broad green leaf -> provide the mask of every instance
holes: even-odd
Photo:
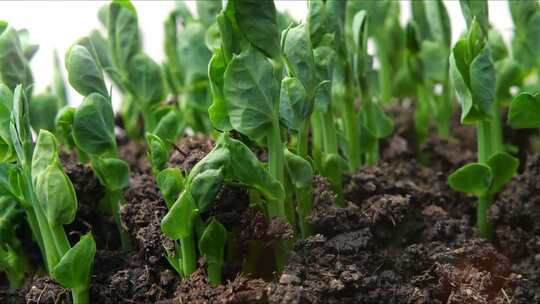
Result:
[[[109,7],[108,22],[107,26],[108,32],[109,46],[112,59],[116,68],[121,70],[125,70],[130,59],[140,51],[141,45],[138,26],[137,14],[134,7],[129,0],[116,0],[111,3]]]
[[[127,70],[128,74],[129,84],[136,100],[141,103],[139,106],[141,111],[149,111],[163,100],[165,93],[164,83],[162,77],[161,68],[157,63],[144,53],[138,53],[132,57],[128,64]]]
[[[306,90],[298,78],[285,77],[282,81],[280,99],[280,118],[287,128],[294,130],[299,130],[302,124],[311,114],[313,106],[309,103]]]
[[[128,186],[129,182],[130,173],[129,166],[126,161],[116,158],[98,158],[94,164],[93,162],[93,168],[97,171],[100,178],[108,190],[120,190]]]
[[[212,103],[208,109],[210,119],[215,128],[221,131],[228,131],[232,129],[229,119],[229,115],[226,102],[223,95],[224,85],[224,76],[226,68],[227,67],[224,59],[222,51],[217,49],[210,61],[208,68],[208,75],[212,96]]]
[[[59,136],[60,140],[64,142],[70,149],[74,147],[73,133],[72,131],[73,121],[76,109],[72,107],[65,107],[60,109],[56,116],[55,121],[55,126],[54,128],[57,135]]]
[[[92,93],[85,98],[75,113],[73,123],[73,135],[76,145],[85,152],[91,155],[98,155],[106,153],[116,154],[116,139],[114,133],[114,119],[112,107],[110,101],[103,96],[97,93]]]
[[[443,83],[448,76],[448,70],[449,66],[448,62],[449,52],[448,48],[438,42],[431,41],[422,41],[420,56],[422,63],[422,71],[426,79],[434,82]]]
[[[55,137],[51,132],[42,129],[39,133],[33,155],[32,160],[32,164],[31,169],[32,181],[35,183],[38,176],[50,165],[54,163],[59,163],[58,152],[58,144]]]
[[[58,111],[59,97],[58,97],[47,92],[42,94],[35,96],[30,100],[30,123],[34,131],[38,132],[42,129],[50,131],[54,131],[56,115]]]
[[[327,80],[332,80],[334,69],[334,65],[336,60],[336,56],[335,52],[333,48],[328,46],[319,46],[313,50],[313,52],[316,68],[317,81],[321,82]]]
[[[312,46],[309,34],[309,30],[306,25],[303,23],[288,29],[284,32],[283,53],[285,57],[289,71],[289,74],[300,81],[308,94],[308,95],[312,96],[314,93],[316,83],[315,74],[315,65]]]
[[[66,67],[68,71],[68,80],[75,90],[84,96],[87,96],[94,92],[99,93],[104,96],[108,96],[108,92],[104,82],[103,73],[88,49],[80,45],[73,45],[68,51],[66,57]]]
[[[472,194],[479,196],[486,194],[489,189],[492,182],[493,175],[490,167],[477,163],[472,163],[464,166],[452,173],[448,178],[448,182],[450,187],[455,190],[461,192]]]
[[[448,13],[442,0],[422,0],[425,7],[426,18],[428,23],[428,29],[430,30],[432,38],[442,43],[442,45],[446,47],[450,47],[451,43],[452,34],[451,33],[451,23],[449,19]]]
[[[378,104],[371,103],[373,104],[367,104],[362,107],[361,112],[362,121],[368,131],[374,136],[379,139],[384,138],[388,136],[392,133],[393,127],[393,122],[391,118],[386,115]]]
[[[13,95],[10,89],[4,84],[0,83],[0,161],[6,161],[12,158],[14,153],[11,138],[9,126],[10,126],[11,111],[13,104]]]
[[[523,76],[522,69],[519,63],[514,59],[510,57],[507,57],[495,63],[496,77],[496,96],[498,100],[509,100],[511,97],[510,87],[514,86],[519,86],[523,80]]]
[[[235,18],[238,24],[239,29],[253,46],[262,52],[268,57],[278,59],[280,52],[280,39],[277,24],[276,9],[273,1],[243,0],[232,0],[227,4],[233,9]]]
[[[308,2],[308,7],[307,22],[309,29],[310,35],[313,45],[318,45],[324,35],[329,31],[328,26],[328,13],[325,4],[322,0],[313,0]]]
[[[152,166],[155,175],[156,174],[165,169],[167,165],[169,158],[170,149],[169,145],[164,142],[160,137],[154,134],[147,134],[146,138],[148,149],[148,158]]]
[[[187,23],[183,30],[178,33],[178,46],[179,62],[184,74],[185,84],[190,84],[198,80],[206,80],[208,68],[208,64],[211,58],[212,54],[205,44],[204,40],[206,28],[202,23],[194,22],[196,21]]]
[[[25,89],[32,90],[28,87],[33,83],[33,79],[30,67],[27,59],[25,58],[20,40],[17,31],[12,28],[4,21],[0,21],[0,81],[7,85],[13,91],[17,85],[22,84]]]
[[[179,113],[177,109],[171,109],[164,115],[160,117],[158,122],[156,126],[153,131],[157,136],[166,140],[173,141],[177,139],[181,132],[182,122],[182,118]]]
[[[504,59],[508,57],[509,55],[508,50],[502,36],[500,32],[494,29],[490,29],[488,33],[488,41],[493,61],[496,62]]]
[[[240,141],[224,136],[222,138],[223,144],[230,152],[230,164],[226,174],[230,177],[256,189],[269,200],[278,201],[284,199],[284,190],[281,184],[268,172],[250,149]]]
[[[495,70],[490,53],[489,49],[486,45],[477,57],[474,58],[469,67],[470,79],[470,86],[473,98],[474,105],[481,113],[489,113],[495,98]]]
[[[473,19],[476,19],[482,28],[483,32],[487,34],[490,26],[489,21],[488,6],[488,2],[485,0],[460,0],[461,9],[468,26],[470,27],[471,23],[472,23]]]
[[[224,260],[224,254],[226,245],[227,237],[227,231],[225,227],[214,218],[211,218],[210,222],[204,231],[199,241],[199,250],[201,254],[206,260],[209,265],[212,265],[208,267],[217,267],[221,268],[223,264]],[[211,277],[210,279],[212,284],[219,284],[221,281],[211,281],[218,279]]]
[[[19,85],[14,89],[13,100],[13,106],[10,121],[10,133],[12,142],[20,164],[24,167],[29,166],[32,157],[33,147],[32,132],[31,134],[29,119],[29,107],[27,98],[22,86],[23,85]]]
[[[88,233],[80,238],[80,240],[65,254],[51,272],[51,276],[65,288],[88,288],[90,283],[95,254],[96,252],[96,245],[91,233]]]
[[[508,113],[508,120],[511,126],[516,129],[529,128],[540,128],[540,97],[538,94],[534,95],[529,93],[522,93],[517,96],[513,100],[510,105]]]
[[[231,153],[227,147],[223,147],[222,145],[218,145],[209,153],[193,167],[188,177],[188,183],[191,183],[191,179],[201,173],[207,170],[214,169],[218,169],[222,167],[227,167],[231,161],[230,156],[231,158]],[[221,136],[226,136],[225,134]]]
[[[519,160],[516,158],[506,153],[498,153],[488,158],[487,164],[490,168],[493,176],[491,184],[489,191],[492,194],[496,194],[517,172],[519,165]]]
[[[166,168],[157,174],[156,178],[156,182],[164,199],[166,203],[169,210],[178,198],[180,194],[184,189],[185,184],[185,180],[179,168]]]
[[[200,20],[205,24],[211,24],[215,21],[217,14],[221,11],[222,7],[222,1],[197,1],[196,6],[197,12],[199,19]]]
[[[190,191],[183,191],[180,196],[169,211],[162,220],[161,224],[161,228],[164,234],[174,240],[178,240],[182,238],[185,238],[193,234],[193,228],[194,216],[197,212],[196,205],[191,195]]]
[[[62,225],[71,223],[75,218],[77,207],[77,200],[74,188],[70,180],[61,168],[59,163],[53,162],[37,175],[35,182],[35,188],[36,194],[40,202],[44,207],[48,221],[52,225]]]
[[[303,158],[293,153],[286,149],[284,154],[285,156],[287,171],[292,183],[296,189],[304,190],[312,188],[313,183],[313,179],[314,173],[310,163]]]
[[[332,98],[332,82],[328,80],[326,80],[319,83],[316,90],[315,97],[314,108],[318,111],[325,113],[330,109],[330,106]]]
[[[271,63],[260,52],[255,49],[250,47],[239,55],[235,55],[226,70],[224,80],[224,94],[229,112],[230,122],[233,128],[246,135],[254,139],[259,139],[265,136],[268,131],[272,126],[272,122],[275,118],[279,93],[278,85],[273,75],[273,68]]]
[[[200,212],[206,212],[215,199],[220,190],[224,180],[224,168],[222,167],[218,169],[212,169],[206,170],[198,174],[191,178],[190,188],[191,194]]]
[[[29,31],[26,29],[19,29],[21,30],[17,30],[17,34],[21,43],[21,47],[24,57],[29,61],[32,59],[39,49],[39,45],[31,43],[30,38]]]

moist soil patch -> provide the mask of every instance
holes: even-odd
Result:
[[[308,220],[314,225],[315,235],[294,242],[289,261],[281,275],[269,273],[248,276],[240,273],[241,265],[229,262],[224,270],[224,283],[216,287],[207,283],[203,259],[199,261],[199,270],[182,281],[165,259],[166,250],[173,249],[174,243],[162,234],[159,224],[167,209],[151,175],[144,145],[121,138],[119,147],[122,158],[128,161],[132,169],[132,177],[121,210],[122,222],[132,239],[132,248],[127,252],[122,251],[113,218],[96,207],[104,191],[89,166],[77,163],[75,155],[63,154],[62,160],[76,190],[80,205],[75,222],[65,227],[73,244],[86,231],[92,231],[98,245],[90,292],[92,303],[410,303],[472,303],[540,303],[540,155],[528,153],[530,132],[512,133],[512,144],[525,148],[519,156],[522,162],[521,171],[496,198],[489,212],[494,231],[493,241],[480,239],[475,230],[475,198],[449,190],[446,180],[451,171],[474,159],[475,151],[474,129],[452,123],[453,139],[444,139],[432,136],[419,146],[415,140],[411,109],[405,104],[390,110],[396,121],[396,132],[381,144],[381,164],[346,175],[344,188],[347,205],[342,208],[336,207],[328,182],[322,177],[315,177],[315,206]],[[218,203],[202,217],[216,216],[237,238],[237,256],[242,257],[254,241],[264,249],[276,239],[291,238],[291,228],[278,222],[266,223],[262,214],[250,208],[247,191],[237,187],[223,187],[218,196]],[[43,269],[36,267],[35,273],[29,274],[22,289],[10,290],[4,277],[0,275],[0,303],[70,303],[70,293],[48,278]],[[183,137],[177,144],[169,163],[187,172],[213,147],[213,140],[200,136]],[[37,249],[30,239],[24,239],[24,245],[35,265],[41,265]],[[257,262],[272,266],[272,254],[261,255]]]

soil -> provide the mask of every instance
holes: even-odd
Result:
[[[281,275],[241,274],[242,265],[228,261],[224,270],[224,284],[212,287],[207,281],[203,259],[199,261],[200,269],[182,281],[165,258],[166,250],[173,249],[174,243],[162,234],[159,224],[167,209],[151,175],[143,144],[121,140],[119,147],[121,155],[132,167],[131,184],[124,190],[125,200],[121,210],[123,224],[132,241],[132,247],[127,253],[121,250],[113,218],[95,207],[103,195],[103,190],[89,166],[77,163],[75,155],[64,153],[62,159],[68,175],[74,184],[80,202],[76,222],[65,227],[73,244],[86,231],[92,231],[96,240],[97,250],[91,288],[92,303],[360,303],[468,304],[540,303],[540,155],[531,153],[529,139],[532,133],[512,131],[510,144],[523,148],[519,155],[522,162],[521,171],[495,199],[489,213],[494,233],[492,241],[482,240],[475,231],[475,198],[449,190],[446,181],[448,173],[475,158],[474,128],[460,125],[456,118],[452,123],[452,139],[445,139],[432,135],[420,145],[415,138],[410,105],[404,104],[390,110],[396,121],[396,132],[381,143],[381,160],[379,165],[367,167],[345,176],[345,194],[347,205],[341,209],[334,205],[334,196],[326,180],[318,175],[314,180],[314,209],[308,219],[317,234],[294,242],[289,261]],[[274,241],[292,239],[291,228],[276,221],[267,223],[261,213],[249,206],[248,192],[238,187],[222,187],[214,208],[202,215],[204,219],[215,215],[237,239],[234,250],[236,260],[240,260],[254,243],[262,249],[258,262],[273,267],[273,259],[270,248]],[[39,267],[34,274],[29,275],[24,287],[17,291],[9,290],[4,277],[0,277],[0,303],[71,303],[69,292],[44,275]],[[213,147],[213,140],[200,136],[183,137],[176,145],[169,164],[187,172]],[[29,243],[29,250],[37,250]]]

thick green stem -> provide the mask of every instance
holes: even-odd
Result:
[[[482,120],[477,123],[477,152],[478,162],[485,165],[487,161],[492,154],[493,153],[492,149],[491,132],[491,122]]]
[[[323,142],[324,150],[325,154],[338,154],[338,144],[337,139],[336,128],[332,114],[330,110],[325,113],[321,113],[323,134]]]
[[[123,194],[121,190],[116,190],[114,191],[108,191],[104,199],[108,200],[108,204],[111,208],[110,212],[111,212],[115,221],[120,237],[122,249],[127,252],[131,247],[131,242],[129,234],[125,230],[122,225],[120,214],[120,205],[123,198]]]
[[[142,117],[143,115],[145,133],[152,132],[153,132],[156,127],[157,123],[152,110],[147,108],[142,110]]]
[[[180,239],[181,248],[182,256],[182,269],[185,277],[187,277],[196,271],[197,267],[196,263],[197,261],[197,257],[194,239],[192,234],[188,237]]]
[[[380,99],[382,104],[387,104],[391,99],[391,66],[385,51],[386,48],[383,41],[383,38],[376,39],[377,49],[377,57],[379,60],[380,65],[379,74]]]
[[[442,95],[440,99],[440,103],[437,108],[438,112],[436,124],[439,135],[443,138],[450,138],[450,119],[452,114],[451,91],[450,82],[447,76],[442,85]]]
[[[86,304],[90,303],[89,298],[89,291],[88,286],[82,286],[84,287],[75,288],[71,289],[72,294],[73,304]]]
[[[354,108],[354,101],[350,94],[347,94],[347,99],[345,103],[345,108],[343,113],[345,122],[345,129],[347,141],[349,168],[351,171],[355,171],[360,167],[361,163],[361,158],[362,156],[360,151],[359,136],[358,127],[356,117],[356,112]]]
[[[495,101],[492,106],[493,106],[492,112],[491,131],[491,139],[493,147],[492,154],[503,152],[504,148],[502,132],[502,127],[499,101]]]
[[[316,165],[319,170],[322,168],[322,161],[323,141],[322,115],[317,111],[312,114],[311,120],[311,127],[312,133],[311,137],[312,141],[312,156]]]
[[[284,153],[281,138],[279,123],[277,119],[274,119],[273,126],[269,133],[267,137],[268,153],[268,166],[270,174],[284,186]],[[284,207],[284,202],[268,202],[269,207],[268,210],[270,218],[275,216],[286,221],[286,217]]]
[[[313,230],[311,225],[306,218],[312,208],[313,204],[313,195],[311,192],[305,191],[296,190],[296,195],[298,202],[298,209],[305,212],[299,212],[299,225],[300,229],[301,237],[304,238],[313,234]]]
[[[366,165],[376,165],[379,159],[379,144],[377,139],[375,143],[367,153],[366,151],[365,160]]]
[[[221,282],[221,278],[222,264],[218,263],[208,263],[207,268],[208,281],[212,284],[215,285],[219,285]]]
[[[68,252],[71,247],[65,232],[62,225],[54,225],[50,224],[52,234],[58,254],[59,254],[60,259]]]
[[[308,146],[309,124],[309,120],[307,120],[303,122],[301,127],[298,133],[297,142],[297,154],[301,157],[305,159],[307,159],[308,155]]]
[[[488,220],[487,214],[491,203],[491,198],[486,195],[479,197],[477,208],[477,221],[476,226],[481,236],[487,239],[491,239],[491,226]]]

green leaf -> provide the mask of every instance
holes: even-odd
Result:
[[[157,174],[156,178],[156,182],[164,199],[166,203],[169,210],[178,198],[180,194],[184,189],[185,184],[185,180],[179,168],[166,168]]]
[[[490,167],[477,163],[472,163],[464,166],[452,173],[448,178],[448,182],[450,187],[455,190],[461,192],[473,194],[477,196],[481,196],[487,193],[492,182],[493,175]]]
[[[97,171],[100,178],[109,191],[120,190],[128,186],[129,184],[130,173],[129,166],[126,161],[116,158],[98,158],[93,165],[94,169]]]
[[[32,174],[32,181],[35,183],[38,176],[50,165],[54,163],[59,163],[58,152],[58,145],[55,136],[50,132],[42,129],[39,133],[33,155],[32,160],[31,172]]]
[[[95,92],[99,93],[104,96],[108,96],[108,92],[104,80],[102,71],[96,62],[90,51],[81,45],[73,45],[68,51],[66,57],[66,67],[68,71],[68,80],[75,90],[85,97]]]
[[[280,52],[280,39],[277,24],[276,9],[273,1],[243,0],[231,0],[228,4],[234,11],[234,15],[240,30],[251,44],[270,58],[278,59]]]
[[[519,165],[519,160],[516,158],[506,153],[497,153],[489,158],[486,164],[490,167],[493,177],[489,191],[492,194],[496,194],[517,172]]]
[[[222,139],[223,146],[230,150],[230,161],[227,173],[231,178],[256,189],[266,198],[269,200],[276,201],[283,200],[285,196],[283,187],[263,166],[262,164],[250,149],[240,141],[224,136]]]
[[[129,84],[136,100],[140,102],[141,111],[147,111],[151,109],[161,102],[164,98],[165,90],[160,66],[148,56],[143,53],[138,53],[132,57],[128,64],[127,70],[128,74]]]
[[[75,113],[73,123],[73,135],[76,145],[85,152],[91,155],[98,155],[107,153],[116,154],[116,139],[114,133],[114,119],[112,107],[110,101],[103,96],[97,93],[92,93],[85,98]]]
[[[182,124],[181,126],[182,117],[177,109],[174,108],[169,110],[166,114],[160,117],[158,122],[153,132],[158,136],[166,140],[172,141],[176,141],[181,132]]]
[[[508,113],[508,120],[511,126],[516,129],[529,128],[540,128],[540,95],[536,94],[535,95],[528,93],[521,93],[513,99],[510,105]]]
[[[14,154],[10,131],[10,126],[11,112],[13,105],[13,95],[10,89],[4,84],[0,83],[0,161],[7,161],[13,158]]]
[[[488,32],[490,26],[489,21],[488,6],[488,2],[485,0],[460,0],[460,4],[462,12],[469,28],[474,18],[476,19],[480,25],[484,33]]]
[[[21,85],[19,85],[14,89],[13,100],[13,106],[10,121],[10,128],[11,140],[16,153],[19,160],[19,164],[26,168],[31,159],[33,150],[33,143],[29,120],[29,107],[26,95]]]
[[[120,1],[113,1],[109,7],[108,22],[107,26],[110,52],[115,67],[121,71],[126,70],[127,65],[131,58],[141,50],[141,43],[139,33],[137,15],[135,9],[129,0],[122,0]]]
[[[0,21],[0,81],[7,85],[13,91],[17,85],[22,84],[24,88],[29,90],[28,94],[31,93],[29,86],[34,82],[28,60],[24,55],[19,35],[16,30],[8,26],[7,22]]]
[[[309,35],[309,30],[303,22],[295,27],[290,28],[284,32],[283,53],[285,57],[289,71],[289,74],[300,81],[308,95],[312,96],[314,93],[316,83],[315,74],[315,64],[312,45]]]
[[[146,137],[148,148],[148,158],[151,164],[154,174],[156,174],[166,168],[169,158],[170,149],[170,145],[166,144],[159,136],[153,134],[147,133]]]
[[[374,103],[364,105],[361,110],[361,115],[362,121],[367,130],[375,137],[380,139],[391,135],[394,125],[392,119],[386,115],[378,104],[372,104]]]
[[[199,250],[202,256],[206,259],[207,263],[220,268],[222,267],[224,260],[224,253],[226,245],[227,237],[227,231],[225,227],[214,218],[211,218],[210,222],[204,231],[199,241]],[[221,281],[214,282],[210,282],[214,284],[219,284]],[[217,278],[210,278],[214,280],[217,280]]]
[[[73,138],[73,134],[72,129],[74,117],[76,109],[72,107],[65,107],[60,109],[56,116],[55,121],[55,126],[54,128],[57,135],[71,150],[75,145]]]
[[[298,78],[285,77],[282,81],[280,99],[280,119],[289,129],[298,131],[303,122],[311,116],[312,109],[312,105],[308,103],[306,90]]]
[[[65,288],[88,288],[90,283],[92,270],[96,251],[96,245],[91,233],[88,233],[80,238],[80,240],[65,254],[51,272],[51,276]]]
[[[273,74],[272,64],[259,52],[255,49],[250,47],[239,55],[235,55],[226,70],[224,81],[224,94],[229,112],[229,116],[232,127],[242,133],[254,139],[259,139],[265,136],[272,125],[275,113],[276,104],[279,100],[279,89]]]
[[[324,35],[329,31],[328,24],[328,13],[325,4],[322,0],[313,0],[308,2],[308,12],[307,21],[309,29],[311,39],[314,45],[318,45]]]
[[[448,76],[449,63],[448,62],[449,52],[448,48],[438,42],[431,41],[425,40],[427,41],[422,41],[420,56],[422,64],[422,71],[426,79],[434,82],[443,83]]]
[[[200,212],[206,212],[210,206],[214,201],[216,197],[220,190],[224,180],[224,170],[222,166],[221,168],[217,169],[209,169],[202,172],[196,175],[190,179],[190,188],[191,194]]]
[[[57,98],[58,103],[57,104],[58,109],[59,109],[68,105],[67,89],[64,80],[62,72],[63,67],[62,67],[59,56],[57,51],[55,49],[53,60],[54,64],[53,69],[52,92]]]
[[[519,63],[514,59],[510,57],[507,57],[495,63],[496,77],[496,96],[498,100],[508,100],[512,98],[510,90],[512,86],[518,86],[522,83],[524,76],[523,78],[522,68]]]
[[[40,202],[44,207],[48,221],[52,225],[62,225],[71,223],[75,218],[77,207],[77,200],[74,188],[70,180],[61,168],[59,162],[53,162],[46,167],[43,171],[39,172],[35,181],[35,188],[36,194]]]
[[[30,101],[30,123],[35,132],[39,132],[39,130],[44,129],[50,131],[54,131],[56,115],[58,111],[59,98],[47,92],[33,97]]]
[[[193,231],[194,216],[197,212],[196,205],[191,195],[190,191],[183,191],[178,199],[162,220],[161,224],[161,228],[164,234],[174,240],[178,240],[192,235]]]
[[[311,165],[308,161],[301,157],[293,153],[286,149],[284,155],[285,155],[286,167],[288,175],[293,185],[298,192],[307,197],[313,197],[313,180],[314,174],[313,169]],[[299,205],[297,207],[298,212],[302,218],[308,215],[311,210],[312,206],[310,205],[303,205],[304,201],[299,201]],[[310,202],[312,200],[307,200]]]
[[[198,1],[196,4],[197,13],[200,21],[201,20],[204,24],[210,24],[214,22],[215,22],[216,16],[222,9],[222,1]]]
[[[433,38],[441,43],[445,47],[450,47],[452,35],[451,30],[451,24],[449,18],[448,13],[442,0],[422,0],[425,8],[426,17],[429,29]]]
[[[193,167],[188,177],[188,183],[191,183],[191,179],[197,175],[207,170],[214,169],[218,169],[222,167],[227,167],[231,160],[231,154],[228,148],[221,145],[218,145],[209,153]]]
[[[208,64],[211,58],[212,54],[206,45],[204,39],[206,31],[206,27],[202,23],[196,22],[188,22],[182,31],[178,33],[178,54],[180,54],[178,59],[181,67],[183,70],[185,83],[190,84],[198,80],[206,80],[208,68]]]
[[[224,59],[222,51],[217,49],[210,61],[208,68],[208,75],[212,96],[212,103],[208,109],[210,119],[215,128],[222,131],[228,131],[232,129],[229,119],[227,104],[224,98],[223,92],[224,88],[224,76],[226,68],[227,67]]]

